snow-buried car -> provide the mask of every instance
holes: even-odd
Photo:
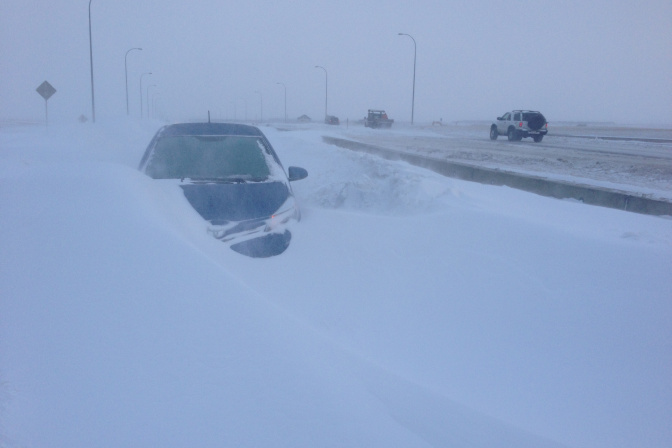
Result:
[[[140,163],[139,169],[154,179],[169,179],[179,184],[185,196],[194,209],[209,223],[208,231],[216,238],[226,243],[235,251],[253,257],[266,257],[281,254],[289,246],[291,234],[288,228],[289,222],[300,220],[300,213],[289,182],[305,178],[308,173],[304,168],[289,167],[287,176],[276,153],[263,133],[254,126],[223,123],[187,123],[164,126],[156,134],[148,146]]]

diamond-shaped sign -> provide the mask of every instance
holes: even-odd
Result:
[[[56,90],[49,82],[45,81],[35,90],[46,100],[48,100],[55,92],[56,94]]]

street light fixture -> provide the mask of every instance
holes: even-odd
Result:
[[[404,35],[409,37],[413,40],[414,46],[414,59],[413,80],[413,85],[412,106],[412,114],[411,123],[413,126],[414,118],[414,104],[415,84],[416,62],[417,51],[417,47],[415,39],[409,34],[403,33],[398,33],[398,35]]]
[[[156,84],[152,84],[152,85],[147,86],[146,91],[146,102],[148,110],[147,113],[147,117],[149,120],[150,115],[149,96],[149,91],[150,87],[156,86]]]
[[[140,117],[142,118],[144,114],[143,105],[142,84],[142,80],[143,76],[148,74],[152,76],[152,72],[144,72],[146,73],[142,73],[140,77],[140,94],[141,112]]]
[[[139,48],[135,47],[137,48],[132,48],[127,51],[125,55],[125,75],[126,91],[126,95],[127,115],[129,115],[130,114],[129,109],[128,85],[127,64],[127,59],[128,53],[134,50],[142,50],[142,48]]]
[[[287,107],[286,94],[286,87],[284,83],[278,82],[275,84],[282,85],[284,89],[284,121],[287,122]]]
[[[89,22],[89,30],[90,52],[90,62],[91,84],[91,89],[92,111],[92,122],[95,123],[95,110],[94,87],[94,78],[93,67],[92,44],[91,20],[91,0],[90,0],[88,8]]]
[[[260,122],[263,122],[263,97],[260,91],[255,91],[256,94],[257,92],[260,96]]]
[[[328,115],[327,112],[328,86],[328,76],[327,71],[324,67],[320,66],[315,66],[315,68],[321,68],[325,73],[325,121]]]

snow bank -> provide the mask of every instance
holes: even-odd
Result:
[[[177,189],[144,177],[134,169],[158,124],[143,126],[122,122],[67,129],[3,129],[0,133],[0,420],[0,446],[402,446],[599,446],[669,446],[672,393],[671,316],[672,221],[533,196],[516,191],[454,181],[403,163],[389,162],[322,144],[320,131],[285,131],[263,128],[285,164],[307,167],[309,178],[292,184],[304,213],[287,253],[270,259],[252,259],[238,255],[207,235],[206,227]]]

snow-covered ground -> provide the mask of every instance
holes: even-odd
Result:
[[[224,447],[431,447],[668,447],[672,445],[672,220],[551,199],[514,190],[448,179],[426,170],[323,144],[324,125],[290,130],[262,127],[285,164],[308,168],[309,177],[293,185],[304,214],[288,250],[277,258],[253,259],[238,255],[207,235],[206,227],[181,194],[140,174],[135,168],[158,124],[121,121],[94,125],[0,128],[0,447]]]

